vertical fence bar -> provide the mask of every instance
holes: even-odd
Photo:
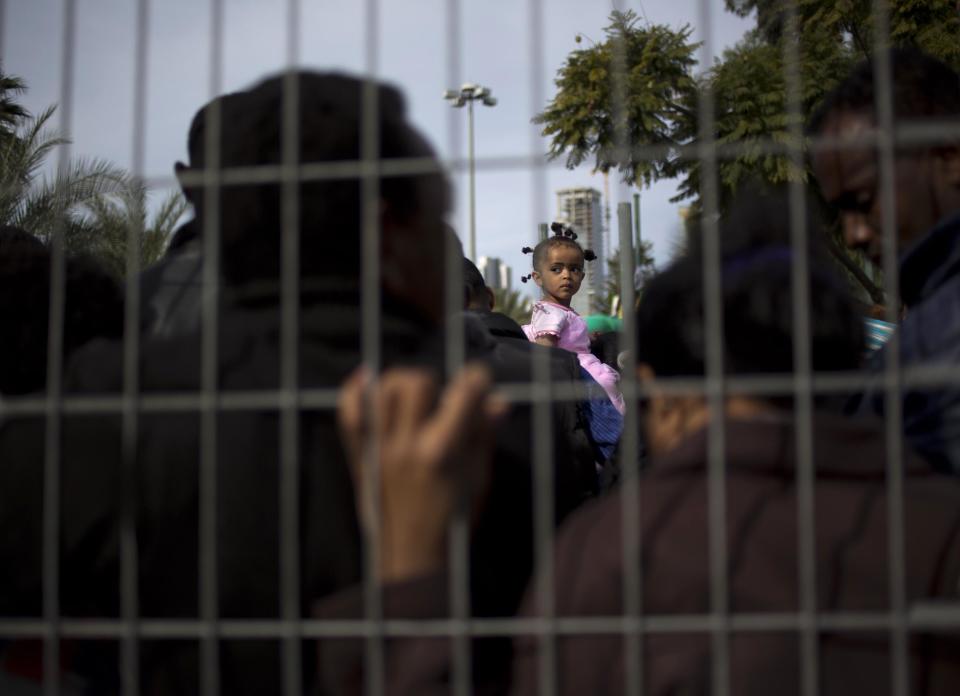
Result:
[[[62,424],[62,385],[65,285],[65,258],[64,221],[56,221],[50,243],[51,248],[47,359],[43,509],[43,613],[45,626],[43,660],[43,688],[46,696],[54,696],[60,692],[60,629],[59,576],[60,476]],[[60,131],[65,138],[69,137],[72,127],[73,85],[73,67],[75,63],[76,0],[64,0],[63,49],[61,68]],[[59,149],[58,167],[65,170],[69,165],[71,151],[68,143],[63,143]]]
[[[701,171],[701,197],[703,205],[700,233],[703,239],[703,289],[704,293],[706,352],[705,389],[710,415],[708,430],[708,526],[712,665],[712,691],[715,696],[727,696],[729,692],[729,661],[730,645],[728,573],[726,527],[727,520],[725,466],[722,281],[718,221],[719,209],[717,159],[715,136],[715,105],[712,90],[708,87],[702,91],[698,109],[698,155]],[[698,17],[704,34],[701,49],[701,65],[709,65],[712,60],[712,12],[710,0],[700,0]]]
[[[549,357],[546,351],[536,351],[532,364],[531,396],[532,400],[533,452],[534,578],[538,612],[547,628],[539,637],[538,692],[544,696],[556,694],[556,626],[554,549],[555,489],[553,474],[554,451],[552,408],[553,392]],[[543,105],[544,55],[543,33],[544,13],[542,0],[529,0],[528,13],[530,44],[530,84],[531,113],[536,113]],[[531,171],[533,200],[539,202],[546,198],[546,191],[543,164],[539,163]],[[531,152],[541,152],[542,145],[535,130],[531,128]]]
[[[361,341],[362,361],[371,375],[378,375],[381,364],[381,319],[382,305],[380,297],[381,247],[379,217],[378,213],[381,179],[379,128],[379,96],[376,74],[379,58],[379,0],[365,0],[365,65],[367,76],[362,89],[360,151],[363,174],[360,179],[361,197]],[[364,573],[364,614],[372,629],[367,635],[365,655],[365,693],[369,696],[379,696],[384,693],[384,635],[382,623],[383,616],[379,561],[381,506],[379,453],[381,444],[375,436],[370,443],[365,464],[366,488],[371,496],[368,500],[370,515]],[[376,412],[368,398],[368,420],[372,432],[378,432]]]
[[[903,458],[900,346],[899,332],[893,332],[885,349],[884,384],[887,503],[888,513],[888,574],[891,624],[890,635],[891,644],[892,692],[895,696],[906,696],[909,692],[909,667],[907,659],[907,624],[904,565]],[[898,255],[896,232],[896,212],[893,81],[890,53],[888,5],[885,0],[874,0],[872,11],[874,23],[874,53],[873,60],[876,119],[880,169],[880,192],[882,228],[882,251],[887,322],[896,323],[899,300]]]
[[[470,492],[467,485],[467,474],[462,470],[458,498],[449,532],[449,557],[450,615],[456,626],[452,636],[453,642],[452,663],[453,693],[459,696],[469,696],[471,683],[471,649],[468,632],[470,615],[470,569],[469,546],[470,539],[469,516]],[[466,354],[464,317],[463,313],[464,281],[462,254],[458,243],[451,234],[445,241],[445,302],[446,306],[445,341],[445,362],[447,381],[453,378],[463,367]]]
[[[282,654],[283,692],[287,696],[300,696],[302,690],[300,565],[299,432],[300,407],[299,390],[299,347],[300,269],[299,264],[300,232],[300,83],[296,69],[299,58],[299,34],[300,0],[288,0],[286,11],[287,72],[284,77],[282,110],[281,245],[281,323],[280,368],[282,396],[280,418],[280,485],[279,489],[281,614],[284,625]]]
[[[453,693],[459,696],[467,696],[471,692],[472,674],[470,634],[468,630],[471,613],[470,590],[470,560],[469,495],[465,477],[461,479],[458,500],[450,527],[448,543],[450,600],[449,612],[458,627],[452,636],[452,659]],[[462,369],[466,357],[465,328],[463,314],[464,280],[462,247],[453,234],[445,237],[445,369],[447,382]],[[447,28],[445,50],[447,67],[446,83],[456,89],[461,83],[461,8],[458,0],[449,0],[445,3]],[[459,159],[460,145],[460,114],[451,109],[447,112],[448,140],[454,159]],[[473,174],[471,170],[470,191],[471,200],[470,221],[470,258],[476,262],[473,198]]]
[[[6,0],[0,0],[0,64],[3,63],[5,47],[6,47],[6,19],[7,15],[6,6]]]
[[[447,0],[444,4],[445,12],[445,32],[446,84],[453,89],[458,89],[462,79],[462,46],[461,35],[462,25],[460,0]],[[452,161],[459,161],[462,155],[462,129],[459,115],[452,109],[448,109],[446,123],[447,145]]]
[[[623,596],[625,693],[631,695],[642,694],[643,686],[642,646],[638,629],[641,611],[642,583],[640,563],[640,498],[638,486],[639,440],[636,382],[636,357],[637,345],[635,323],[634,255],[640,250],[632,250],[631,212],[629,203],[620,203],[617,208],[621,306],[624,320],[623,328],[628,356],[622,372],[621,387],[626,407],[620,445],[621,469],[620,503],[621,507],[621,539]],[[612,40],[611,109],[615,150],[619,153],[618,162],[628,162],[632,155],[628,124],[626,75],[628,71],[626,37],[622,35]],[[614,5],[619,11],[621,3],[615,1]]]
[[[219,609],[217,541],[218,415],[218,345],[221,217],[220,211],[221,171],[221,127],[222,117],[220,101],[212,101],[207,108],[204,147],[202,242],[203,246],[201,316],[201,397],[199,491],[199,577],[200,615],[204,630],[201,645],[201,689],[205,696],[218,696],[220,687],[219,658]],[[223,40],[223,0],[211,0],[210,9],[211,27],[209,93],[212,100],[220,94],[222,82]]]
[[[801,693],[805,696],[816,696],[818,681],[818,650],[816,561],[814,514],[815,470],[813,449],[811,351],[809,303],[809,267],[805,186],[798,173],[804,171],[801,61],[799,39],[800,27],[795,0],[791,0],[786,7],[786,29],[784,35],[784,72],[790,148],[789,157],[796,174],[790,181],[789,192],[792,263],[791,285],[793,322],[794,418],[795,423],[798,549],[798,600],[802,627],[800,639]]]
[[[138,501],[139,367],[141,245],[145,220],[137,216],[128,227],[125,290],[125,309],[123,357],[122,467],[120,543],[121,561],[121,615],[125,626],[121,649],[121,671],[124,693],[133,696],[139,693],[138,586],[138,547],[136,526]],[[147,191],[143,183],[146,111],[148,42],[149,38],[149,0],[138,0],[136,12],[134,71],[134,97],[132,163],[135,185],[142,188],[144,216],[147,209]]]
[[[626,407],[623,430],[620,443],[621,469],[621,485],[620,492],[623,571],[623,609],[625,622],[625,694],[643,694],[643,655],[640,635],[642,603],[641,532],[641,505],[639,483],[639,439],[640,427],[637,394],[636,367],[637,343],[636,316],[636,293],[634,283],[634,254],[629,253],[632,236],[629,202],[618,205],[619,261],[621,304],[623,311],[623,336],[626,340],[621,342],[621,348],[628,352],[622,370],[621,387]]]

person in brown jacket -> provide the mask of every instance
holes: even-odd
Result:
[[[627,694],[629,677],[648,694],[960,694],[960,484],[908,454],[888,465],[884,424],[852,421],[829,412],[815,393],[808,407],[788,387],[782,395],[726,391],[721,423],[701,393],[670,390],[670,378],[704,376],[707,352],[702,255],[696,248],[648,284],[637,317],[637,376],[647,389],[641,415],[652,462],[627,489],[598,500],[575,513],[557,535],[551,563],[531,586],[514,631],[509,670],[471,673],[476,694]],[[425,620],[449,617],[446,529],[460,487],[466,482],[482,505],[482,470],[490,448],[488,434],[504,410],[482,369],[469,368],[441,394],[427,376],[414,371],[396,372],[369,386],[361,374],[344,387],[340,410],[342,427],[358,463],[371,433],[364,418],[363,389],[373,388],[381,449],[380,563],[384,618]],[[775,195],[736,202],[721,226],[724,249],[720,259],[723,371],[727,377],[790,375],[795,367],[792,279],[799,252],[782,241],[789,238],[787,198]],[[808,249],[809,360],[814,373],[849,371],[858,367],[863,338],[855,306],[814,249]],[[401,626],[384,645],[387,694],[444,694],[454,692],[453,639],[417,636]],[[320,644],[322,679],[331,693],[362,693],[369,671],[356,642],[331,640]],[[317,606],[320,619],[363,618],[359,591],[349,590]],[[724,500],[711,499],[711,436],[722,435]],[[642,630],[636,643],[627,638],[626,580],[638,575],[635,629]],[[623,501],[636,501],[634,533],[624,545]],[[543,588],[553,586],[553,612],[544,612]],[[624,553],[640,567],[628,574]],[[710,526],[713,517],[726,521],[722,531]],[[818,232],[811,211],[810,239]]]

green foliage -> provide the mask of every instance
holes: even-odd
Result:
[[[145,266],[161,257],[175,225],[188,205],[178,193],[167,198],[152,221],[148,222],[146,206],[147,190],[123,169],[101,159],[75,158],[61,165],[51,175],[44,175],[43,170],[48,158],[56,149],[70,141],[48,126],[57,108],[52,106],[32,118],[15,99],[27,88],[21,79],[0,73],[0,224],[16,226],[32,233],[47,244],[57,232],[62,232],[67,252],[89,254],[97,258],[118,277],[125,275],[128,229],[141,230],[141,264]]]
[[[93,233],[83,215],[82,208],[101,196],[122,191],[130,179],[123,170],[103,160],[78,158],[61,166],[50,176],[42,176],[41,170],[48,156],[53,150],[68,141],[47,127],[56,107],[50,107],[35,117],[22,119],[10,136],[0,141],[0,223],[19,227],[48,242],[58,228],[62,229],[68,251],[83,251]]]
[[[0,140],[5,140],[12,135],[21,120],[26,119],[29,115],[26,109],[15,100],[26,90],[26,84],[21,78],[5,74],[0,67]]]
[[[775,45],[782,41],[788,19],[788,8],[793,5],[803,34],[815,30],[821,32],[835,44],[849,51],[854,60],[866,58],[873,52],[876,40],[873,11],[875,3],[871,0],[726,0],[727,9],[745,18],[756,12],[756,31],[764,42]],[[956,67],[960,66],[960,11],[955,0],[892,0],[888,5],[889,38],[892,45],[901,46],[909,45],[916,46]]]
[[[531,306],[530,300],[517,290],[510,290],[503,288],[493,290],[495,298],[495,302],[494,311],[507,315],[519,324],[526,324],[530,322]]]
[[[701,170],[696,148],[700,138],[699,106],[705,98],[713,100],[713,139],[721,146],[717,166],[721,211],[740,185],[749,180],[772,184],[810,179],[802,131],[824,97],[856,62],[869,56],[875,47],[873,0],[726,0],[727,9],[741,16],[756,16],[756,27],[711,66],[697,66],[689,25],[675,29],[661,25],[641,26],[632,12],[613,12],[602,43],[572,51],[556,76],[557,93],[535,120],[550,140],[548,156],[553,159],[563,156],[571,169],[593,157],[596,171],[618,170],[626,183],[641,186],[663,179],[680,178],[676,201],[689,200],[694,220],[700,212]],[[891,0],[889,7],[889,45],[917,47],[960,70],[960,11],[955,0]],[[785,57],[796,44],[797,107],[788,108]],[[871,296],[878,296],[875,284],[850,269]],[[781,147],[777,153],[764,146],[771,143]],[[621,114],[617,124],[613,112]]]
[[[144,268],[158,261],[162,256],[178,222],[187,210],[189,204],[179,191],[169,193],[152,219],[148,219],[146,187],[132,180],[122,191],[115,195],[97,197],[86,206],[87,212],[86,220],[95,233],[89,244],[88,251],[94,254],[117,278],[126,275],[129,235],[131,229],[140,235],[139,261],[140,267]]]
[[[556,78],[557,95],[533,121],[543,125],[543,134],[551,138],[548,156],[555,158],[565,155],[567,167],[574,168],[594,155],[594,169],[604,172],[616,167],[625,181],[640,184],[676,176],[680,170],[676,145],[684,140],[693,112],[691,108],[697,84],[692,75],[697,45],[689,41],[690,27],[684,27],[676,31],[662,25],[638,27],[635,13],[614,11],[606,31],[607,40],[590,48],[573,50]],[[623,109],[614,109],[615,96],[614,65],[624,65]],[[663,155],[653,159],[635,156],[630,146],[636,144],[659,146],[665,150]]]

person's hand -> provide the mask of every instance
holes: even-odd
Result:
[[[504,402],[492,396],[489,372],[481,366],[467,366],[440,394],[435,377],[421,369],[390,369],[371,385],[368,373],[361,369],[349,378],[341,390],[338,409],[340,428],[351,463],[361,524],[369,539],[379,529],[381,576],[383,581],[400,580],[424,574],[443,566],[446,555],[448,525],[461,493],[474,505],[483,497],[489,477],[493,444],[493,426],[506,410]],[[369,470],[373,446],[379,458],[379,480],[374,487]],[[379,526],[373,504],[379,496]]]

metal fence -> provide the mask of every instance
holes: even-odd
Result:
[[[552,382],[546,358],[535,362],[533,384],[503,388],[508,400],[534,404],[535,557],[540,616],[536,618],[476,618],[470,616],[466,510],[461,509],[452,524],[450,562],[451,598],[450,619],[417,621],[384,620],[374,539],[369,539],[364,575],[366,620],[320,621],[300,617],[298,460],[299,408],[336,408],[337,391],[298,387],[299,204],[297,182],[355,175],[362,183],[362,352],[365,365],[379,366],[381,321],[378,197],[381,175],[435,171],[433,158],[378,161],[376,81],[382,30],[378,0],[366,0],[365,59],[370,80],[364,93],[361,156],[359,162],[299,163],[298,84],[291,73],[286,83],[283,163],[276,167],[219,168],[219,112],[214,106],[206,141],[206,170],[197,178],[206,195],[204,229],[219,229],[219,186],[275,180],[282,185],[282,366],[280,390],[220,393],[217,378],[220,237],[211,233],[203,236],[202,390],[198,393],[142,394],[139,387],[139,229],[129,229],[122,395],[115,396],[63,395],[64,246],[62,233],[54,238],[49,331],[48,385],[45,395],[0,401],[0,415],[44,414],[47,426],[43,505],[43,616],[38,620],[0,619],[0,637],[44,640],[44,693],[60,694],[60,639],[118,639],[124,694],[139,690],[138,645],[144,639],[187,639],[200,641],[203,692],[219,694],[218,640],[229,638],[270,638],[282,641],[285,695],[301,693],[301,640],[335,636],[366,638],[368,694],[383,691],[385,636],[446,636],[454,639],[454,693],[470,694],[470,637],[533,634],[540,636],[540,692],[555,693],[556,637],[577,633],[623,635],[627,646],[626,693],[641,694],[644,671],[640,639],[650,633],[699,631],[711,635],[713,694],[729,694],[730,636],[742,631],[794,631],[800,634],[803,694],[818,693],[818,633],[834,629],[889,632],[895,695],[908,693],[907,639],[912,629],[960,627],[960,606],[933,610],[906,606],[903,573],[902,440],[899,391],[903,385],[957,383],[954,371],[927,367],[904,372],[894,359],[876,379],[886,389],[886,421],[890,610],[885,612],[819,613],[816,605],[812,407],[814,393],[846,392],[864,385],[863,374],[815,374],[811,368],[803,183],[791,185],[795,373],[786,377],[727,378],[723,373],[720,256],[716,226],[718,203],[717,162],[740,153],[739,147],[714,142],[714,104],[709,95],[699,103],[700,134],[696,145],[681,149],[681,156],[703,163],[702,196],[705,213],[703,282],[708,336],[706,379],[660,379],[655,386],[673,393],[704,393],[717,413],[730,391],[759,395],[793,394],[796,403],[800,605],[797,612],[750,614],[733,613],[728,605],[724,424],[712,418],[709,428],[710,610],[707,614],[666,616],[646,614],[641,602],[640,513],[634,468],[625,466],[621,494],[625,613],[620,617],[557,617],[554,604],[553,549],[554,532],[551,400],[576,398],[580,392]],[[121,537],[121,615],[119,619],[71,619],[60,614],[59,585],[61,421],[64,415],[90,413],[122,414],[125,488],[132,492],[140,415],[185,410],[201,413],[200,611],[197,619],[157,620],[139,617],[135,495],[124,496]],[[281,613],[279,620],[228,620],[218,617],[217,553],[217,413],[275,408],[280,417]],[[893,136],[889,62],[881,51],[876,56],[879,131],[870,137],[879,146],[884,221],[884,278],[888,297],[897,297],[896,242],[890,223],[894,218]],[[143,178],[150,1],[137,0],[132,173]],[[545,0],[529,0],[516,8],[528,26],[531,114],[543,106]],[[60,129],[71,133],[77,0],[64,0]],[[480,171],[529,171],[533,198],[545,200],[547,161],[538,155],[477,159]],[[631,378],[636,366],[630,357],[622,384],[627,407],[622,449],[625,462],[639,458],[637,399],[646,392]],[[210,0],[210,98],[222,93],[224,1]],[[460,2],[445,2],[447,84],[461,83]],[[454,318],[463,301],[460,249],[449,244],[445,301]],[[801,114],[797,41],[787,43],[785,58],[789,110]],[[455,373],[465,361],[464,333],[453,318],[446,334],[446,372]],[[300,0],[288,0],[286,58],[291,69],[298,65]],[[448,131],[451,160],[442,163],[446,171],[465,172],[459,121],[451,112]],[[633,254],[620,255],[623,307],[635,305]],[[796,118],[792,146],[767,141],[760,148],[802,161],[800,123]],[[624,109],[623,51],[613,75],[614,112]],[[878,42],[887,38],[887,4],[880,0],[873,4]],[[625,312],[623,337],[630,356],[636,355],[635,317]],[[718,3],[700,0],[695,24],[710,28]],[[632,146],[622,130],[617,135],[621,147],[654,158],[661,148]],[[897,136],[911,143],[944,135],[926,130]],[[715,51],[705,31],[700,63],[709,64]],[[375,446],[366,469],[371,482],[378,476]],[[630,229],[620,229],[620,249],[632,249]],[[539,136],[531,135],[530,152],[543,151]],[[71,148],[63,146],[59,161],[67,162]],[[893,334],[890,355],[897,356],[897,334]],[[891,302],[887,319],[897,319]]]

